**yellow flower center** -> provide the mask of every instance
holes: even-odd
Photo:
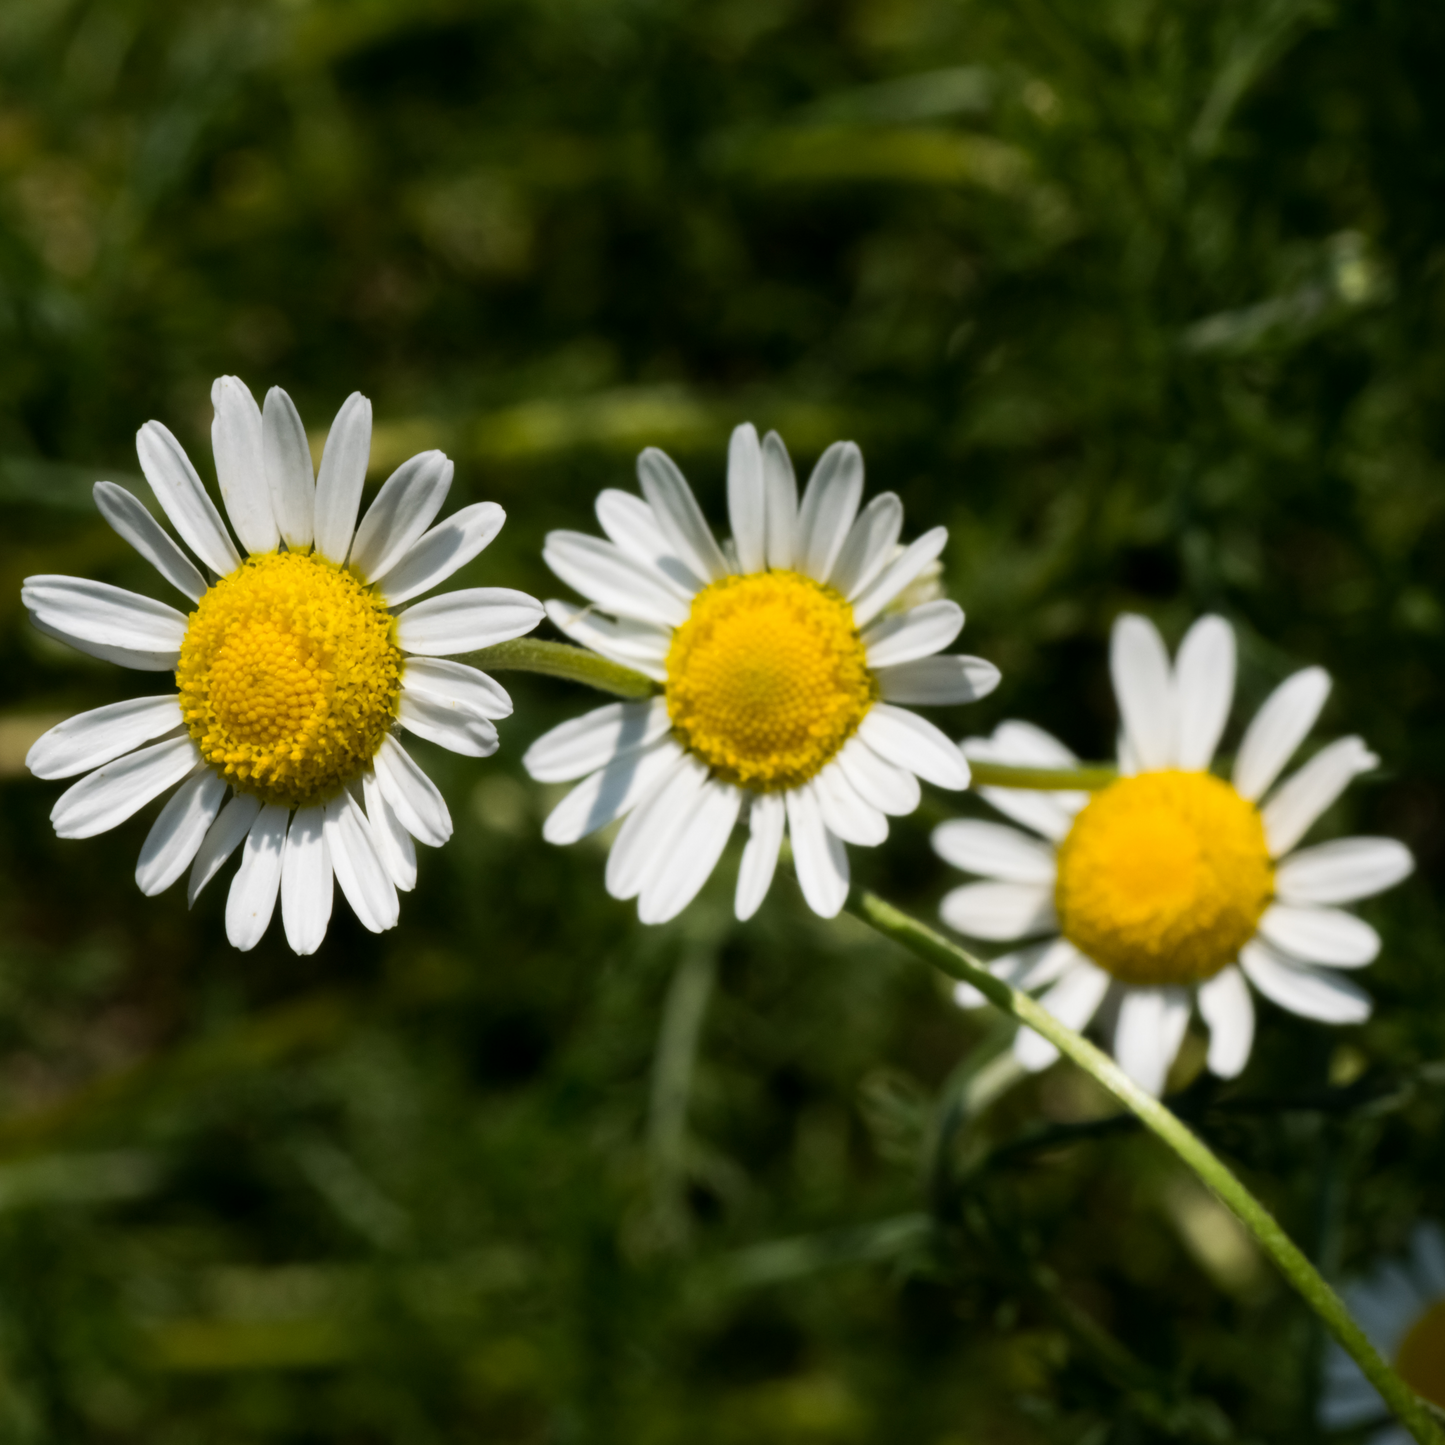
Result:
[[[347,571],[315,555],[283,552],[254,556],[207,591],[191,615],[177,670],[181,706],[188,730],[208,762],[240,790],[270,801],[298,805],[328,797],[357,775],[375,753],[392,722],[400,690],[401,654],[391,638],[392,619],[382,601]]]
[[[1231,962],[1252,935],[1273,891],[1273,872],[1259,811],[1227,784],[1206,773],[1169,770],[1121,779],[1094,795],[1059,848],[1055,902],[1064,935],[1104,969],[1126,983],[1142,986],[1199,982],[1214,975]]]
[[[1395,1367],[1399,1375],[1420,1397],[1441,1408],[1445,1408],[1445,1299],[1437,1301],[1418,1318],[1407,1332],[1397,1352]]]
[[[836,591],[796,573],[782,570],[722,578],[696,594],[689,618],[677,629],[667,660],[666,698],[671,720],[682,741],[724,779],[760,792],[793,788],[814,776],[838,751],[857,728],[878,695],[849,603]]]

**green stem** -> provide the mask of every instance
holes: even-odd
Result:
[[[1071,769],[1050,769],[1012,766],[969,759],[973,785],[1038,790],[1072,791],[1076,790],[1095,791],[1107,787],[1119,777],[1117,769],[1108,765],[1086,765]]]
[[[527,638],[502,643],[468,654],[468,661],[485,671],[518,670],[544,674],[579,682],[623,698],[640,699],[650,697],[658,690],[656,684],[644,675],[586,649],[567,644]]]
[[[997,1007],[1040,1034],[1090,1074],[1177,1154],[1240,1220],[1317,1315],[1420,1445],[1445,1445],[1445,1437],[1429,1409],[1379,1355],[1337,1295],[1263,1205],[1196,1134],[1159,1101],[1138,1086],[1109,1056],[1052,1016],[1036,999],[1005,984],[968,952],[872,894],[854,890],[847,907],[860,920],[954,978],[971,984]]]

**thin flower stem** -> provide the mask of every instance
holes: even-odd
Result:
[[[469,654],[468,661],[486,671],[521,670],[569,679],[624,698],[641,699],[652,696],[658,689],[654,681],[642,674],[585,649],[567,644],[529,638],[523,638],[498,644]]]
[[[1431,1411],[1380,1356],[1335,1292],[1289,1238],[1271,1214],[1201,1139],[1163,1104],[1139,1087],[1110,1057],[1048,1013],[1038,1001],[1004,983],[964,949],[870,893],[854,890],[848,901],[848,910],[862,921],[952,977],[970,983],[994,1005],[1043,1036],[1099,1082],[1175,1152],[1243,1223],[1360,1369],[1420,1445],[1445,1445],[1445,1438]]]
[[[973,785],[1052,791],[1096,791],[1107,787],[1119,777],[1117,769],[1110,765],[1090,764],[1071,769],[1050,769],[1013,766],[969,759]]]

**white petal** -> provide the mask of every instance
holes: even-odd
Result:
[[[138,887],[149,897],[168,889],[192,863],[218,813],[227,789],[225,781],[203,764],[180,787],[168,801],[151,828],[140,853],[135,876]]]
[[[774,875],[785,828],[786,807],[782,793],[753,795],[749,813],[749,840],[744,849],[738,875],[735,899],[735,914],[739,921],[745,921],[755,914],[767,895]]]
[[[395,640],[404,651],[429,655],[444,655],[481,649],[531,632],[545,614],[539,601],[522,592],[504,588],[478,588],[453,591],[416,603],[396,617]]]
[[[896,704],[915,705],[950,705],[974,702],[990,694],[998,685],[1001,675],[997,667],[984,659],[965,654],[924,658],[894,666],[876,669],[875,674],[883,699]]]
[[[212,385],[211,398],[215,412],[212,428],[212,444],[221,494],[234,531],[247,552],[254,555],[275,551],[279,538],[263,457],[261,413],[249,388],[237,377],[220,377]]]
[[[1346,903],[1377,894],[1395,885],[1413,872],[1414,862],[1409,850],[1395,839],[1352,836],[1296,852],[1276,865],[1275,893],[1282,902],[1294,904],[1331,904]]]
[[[389,736],[384,738],[373,760],[373,767],[382,792],[407,830],[420,841],[430,846],[441,846],[451,837],[452,822],[445,802],[436,786],[396,740]]]
[[[651,878],[639,896],[638,917],[643,924],[661,924],[674,918],[693,900],[716,866],[729,839],[738,816],[743,796],[738,788],[714,779],[705,784],[702,796],[661,871]]]
[[[782,440],[774,430],[765,435],[762,445],[762,458],[767,510],[767,563],[771,569],[794,569],[797,560],[798,506],[796,481],[791,461]]]
[[[1135,614],[1122,614],[1115,622],[1111,636],[1110,666],[1116,698],[1138,770],[1147,772],[1174,766],[1175,727],[1172,680],[1167,652],[1156,628],[1149,620]]]
[[[862,846],[877,846],[886,840],[888,833],[887,815],[862,799],[835,760],[820,771],[812,781],[824,825],[844,842]]]
[[[1296,906],[1275,902],[1266,909],[1258,924],[1260,935],[1281,951],[1305,962],[1335,967],[1359,967],[1371,963],[1378,955],[1381,944],[1379,936],[1369,924],[1353,915],[1335,908]]]
[[[403,690],[397,706],[397,720],[405,729],[448,750],[470,757],[489,757],[497,751],[499,740],[495,724],[456,700],[448,701],[427,694]]]
[[[991,970],[1000,975],[1009,957],[1019,961],[1010,970],[1012,976],[1008,979],[1015,987],[1026,990],[1042,988],[1062,978],[1064,974],[1081,962],[1092,968],[1096,967],[1069,940],[1059,937],[1038,944],[1030,945],[990,964]]]
[[[260,800],[251,794],[234,794],[221,811],[215,822],[208,831],[192,865],[188,888],[188,906],[193,905],[200,892],[245,838],[261,809]]]
[[[21,591],[22,603],[46,624],[80,640],[140,652],[178,651],[184,639],[188,618],[167,604],[99,581],[46,574],[26,578]]]
[[[385,797],[372,769],[362,776],[365,807],[376,847],[396,887],[404,892],[414,888],[417,876],[417,865],[414,841]]]
[[[1294,674],[1279,685],[1263,704],[1247,729],[1235,759],[1233,781],[1238,793],[1252,801],[1258,799],[1270,786],[1313,726],[1329,694],[1331,683],[1328,674],[1322,668],[1310,667]]]
[[[40,736],[27,752],[26,765],[34,777],[49,780],[73,776],[108,762],[147,741],[179,727],[183,721],[177,695],[133,699],[103,706],[68,718]]]
[[[672,629],[623,618],[615,621],[593,610],[553,599],[543,605],[549,620],[571,639],[607,658],[657,681],[666,681],[665,661],[673,638]]]
[[[206,589],[206,583],[191,561],[138,500],[127,490],[106,480],[94,484],[93,498],[103,517],[115,532],[125,540],[169,582],[191,600],[198,601]]]
[[[1228,1079],[1236,1078],[1247,1064],[1252,1048],[1255,1024],[1255,1013],[1249,989],[1240,970],[1233,963],[1199,987],[1198,1002],[1201,1014],[1210,1031],[1207,1059],[1208,1069],[1218,1077]]]
[[[266,395],[263,411],[263,459],[279,533],[291,550],[306,550],[313,542],[315,506],[315,479],[309,444],[301,419],[289,395],[279,387],[273,387]]]
[[[915,811],[921,800],[921,791],[917,780],[912,773],[887,761],[869,747],[856,733],[837,754],[836,761],[851,785],[867,803],[888,815],[903,816]]]
[[[1056,878],[1055,854],[1052,848],[1010,827],[982,820],[954,819],[939,825],[933,832],[932,843],[935,850],[943,859],[955,867],[982,877],[1007,882],[1053,886]]]
[[[696,574],[708,581],[718,580],[730,570],[691,490],[678,468],[666,454],[655,448],[647,448],[638,456],[637,473],[643,493],[677,556]]]
[[[1081,955],[1077,956],[1055,985],[1038,1000],[1046,1010],[1065,1025],[1077,1031],[1084,1029],[1097,1011],[1109,988],[1110,977]],[[1059,1056],[1057,1048],[1030,1028],[1020,1028],[1014,1040],[1013,1051],[1020,1064],[1036,1073],[1053,1063]]]
[[[855,626],[861,629],[870,623],[929,566],[938,558],[947,542],[948,533],[946,527],[936,527],[919,538],[881,572],[876,579],[852,598]]]
[[[453,463],[441,451],[433,450],[416,455],[400,465],[386,481],[357,529],[348,562],[370,583],[379,582],[410,552],[437,515],[450,489],[454,472]]]
[[[660,780],[626,817],[611,848],[605,872],[607,893],[620,900],[636,897],[667,861],[676,838],[689,820],[707,781],[707,769],[694,758],[679,751]]]
[[[643,566],[648,575],[684,601],[689,601],[706,584],[677,555],[648,503],[636,495],[616,489],[603,489],[594,503],[597,517],[608,537],[622,553]]]
[[[86,655],[117,665],[135,670],[158,672],[173,672],[179,662],[179,649],[171,649],[157,652],[128,649],[84,640],[44,621],[32,611],[28,616],[32,626],[38,631]]]
[[[212,572],[222,577],[239,566],[241,560],[219,514],[176,438],[160,422],[150,421],[137,433],[137,453],[144,474],[157,500],[181,538]]]
[[[1258,938],[1244,945],[1239,960],[1251,983],[1279,1006],[1302,1017],[1328,1023],[1347,1024],[1363,1022],[1371,1014],[1372,1002],[1365,992],[1338,972],[1316,970],[1278,953]]]
[[[1024,767],[1066,768],[1078,762],[1072,752],[1050,734],[1031,724],[1008,720],[997,727],[991,738],[966,738],[961,745],[966,756],[981,761]],[[1005,815],[1052,840],[1061,841],[1071,829],[1075,814],[1087,804],[1090,794],[1080,791],[1052,791],[979,787],[979,795]]]
[[[799,513],[796,545],[797,570],[821,582],[828,579],[843,547],[858,511],[864,484],[864,465],[860,449],[853,442],[835,442],[827,448],[816,464],[803,495]]]
[[[1095,967],[1066,939],[1059,937],[1031,945],[992,960],[988,966],[990,972],[1013,988],[1031,990],[1048,986],[1082,962],[1091,970]],[[954,988],[954,1000],[962,1007],[977,1007],[987,1002],[985,996],[970,985],[959,983]],[[1046,1062],[1051,1062],[1056,1055],[1050,1055]],[[1029,1048],[1037,1048],[1039,1044],[1031,1044]]]
[[[1066,745],[1045,730],[1031,723],[1017,720],[1006,720],[997,726],[991,739],[966,739],[966,749],[970,755],[1007,765],[1066,769],[1078,763],[1077,757]]]
[[[56,834],[62,838],[85,839],[114,828],[167,789],[180,782],[202,758],[190,736],[182,736],[151,745],[107,763],[68,788],[55,803],[50,815]]]
[[[1114,1035],[1114,1055],[1121,1068],[1145,1091],[1156,1097],[1162,1094],[1169,1069],[1177,1054],[1187,1028],[1191,1007],[1189,991],[1182,988],[1130,988],[1125,990]]]
[[[1277,858],[1288,852],[1343,792],[1353,778],[1378,766],[1379,760],[1358,737],[1345,737],[1332,743],[1311,759],[1277,789],[1262,809],[1262,819],[1271,855]]]
[[[665,699],[659,697],[644,703],[611,703],[556,726],[533,743],[523,758],[523,765],[537,782],[571,781],[606,765],[613,759],[641,749],[667,734],[671,726]]]
[[[378,933],[394,927],[399,918],[399,902],[394,884],[374,841],[370,824],[352,794],[344,791],[328,802],[325,809],[324,836],[336,880],[357,918],[371,932]]]
[[[620,617],[674,627],[688,619],[689,605],[646,568],[604,540],[565,530],[547,533],[543,553],[544,561],[559,578],[589,600]]]
[[[1412,1253],[1415,1272],[1425,1294],[1432,1299],[1445,1298],[1445,1236],[1440,1229],[1432,1224],[1422,1224],[1417,1226],[1412,1235]]]
[[[843,907],[849,891],[849,867],[845,846],[824,824],[821,811],[810,784],[785,793],[785,803],[797,877],[806,902],[816,915],[826,918],[835,917]]]
[[[1383,1400],[1358,1371],[1358,1367],[1334,1345],[1330,1352],[1339,1352],[1354,1377],[1346,1383],[1337,1384],[1333,1380],[1318,1403],[1319,1424],[1326,1430],[1341,1430],[1384,1418],[1388,1409]],[[1413,1445],[1412,1437],[1402,1429],[1385,1429],[1372,1431],[1368,1437],[1368,1445]]]
[[[1236,649],[1233,628],[1222,618],[1210,614],[1196,621],[1183,639],[1176,658],[1174,679],[1177,738],[1174,755],[1178,768],[1200,771],[1208,769],[1225,726],[1233,699],[1236,664]]]
[[[246,837],[241,864],[229,890],[225,914],[227,938],[242,953],[254,948],[266,931],[273,913],[280,884],[283,851],[290,809],[282,804],[268,804],[261,808]]]
[[[868,746],[885,759],[935,785],[950,790],[966,789],[970,779],[969,766],[960,749],[935,726],[917,714],[880,701],[872,707],[859,726],[858,734]]]
[[[372,407],[370,401],[359,393],[352,393],[342,405],[327,436],[315,491],[314,545],[321,555],[339,564],[345,561],[351,544],[370,455],[372,424]]]
[[[324,833],[325,806],[315,805],[298,809],[291,821],[282,858],[280,895],[285,936],[294,953],[304,956],[314,953],[324,940],[331,915],[333,902],[333,873]]]
[[[729,517],[741,571],[746,574],[766,569],[766,499],[761,448],[755,428],[748,422],[734,428],[729,445],[728,476]]]
[[[964,624],[964,612],[956,603],[945,599],[922,604],[902,614],[890,616],[873,625],[862,637],[870,668],[886,668],[928,657],[940,652],[954,641]]]
[[[491,676],[473,667],[446,659],[413,656],[406,658],[402,681],[403,691],[427,696],[445,703],[462,706],[484,718],[498,720],[510,716],[513,710],[510,696]]]
[[[579,783],[553,810],[544,823],[543,838],[557,846],[573,843],[629,812],[680,763],[685,754],[669,735],[644,749],[624,754]]]
[[[1073,827],[1073,814],[1060,804],[1060,795],[1039,790],[1009,789],[993,787],[981,787],[976,790],[981,798],[1007,817],[1052,841],[1061,842]]]
[[[857,517],[826,582],[850,600],[861,593],[878,577],[896,547],[903,523],[903,506],[895,493],[883,493],[871,501]]]
[[[432,589],[475,558],[496,536],[505,522],[505,511],[493,502],[480,502],[461,509],[424,534],[388,572],[379,590],[389,606],[398,606]]]
[[[980,882],[957,887],[946,894],[940,905],[940,915],[954,930],[972,937],[994,941],[1009,941],[1057,929],[1052,886],[1003,882]]]

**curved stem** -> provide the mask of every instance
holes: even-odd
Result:
[[[519,670],[559,677],[579,682],[623,698],[640,699],[652,696],[658,689],[653,680],[642,674],[581,647],[529,638],[523,638],[498,644],[469,654],[467,661],[486,671]]]
[[[855,890],[848,900],[848,910],[865,923],[954,978],[970,983],[997,1007],[1043,1036],[1090,1074],[1177,1154],[1240,1220],[1317,1315],[1420,1445],[1445,1445],[1445,1438],[1431,1411],[1380,1356],[1338,1296],[1264,1206],[1196,1134],[1158,1100],[1139,1087],[1109,1056],[1052,1016],[1037,1000],[997,979],[980,960],[931,929],[872,894]]]
[[[973,785],[1050,791],[1101,790],[1117,780],[1119,773],[1112,765],[1090,764],[1071,769],[1050,769],[1013,766],[969,759]]]

